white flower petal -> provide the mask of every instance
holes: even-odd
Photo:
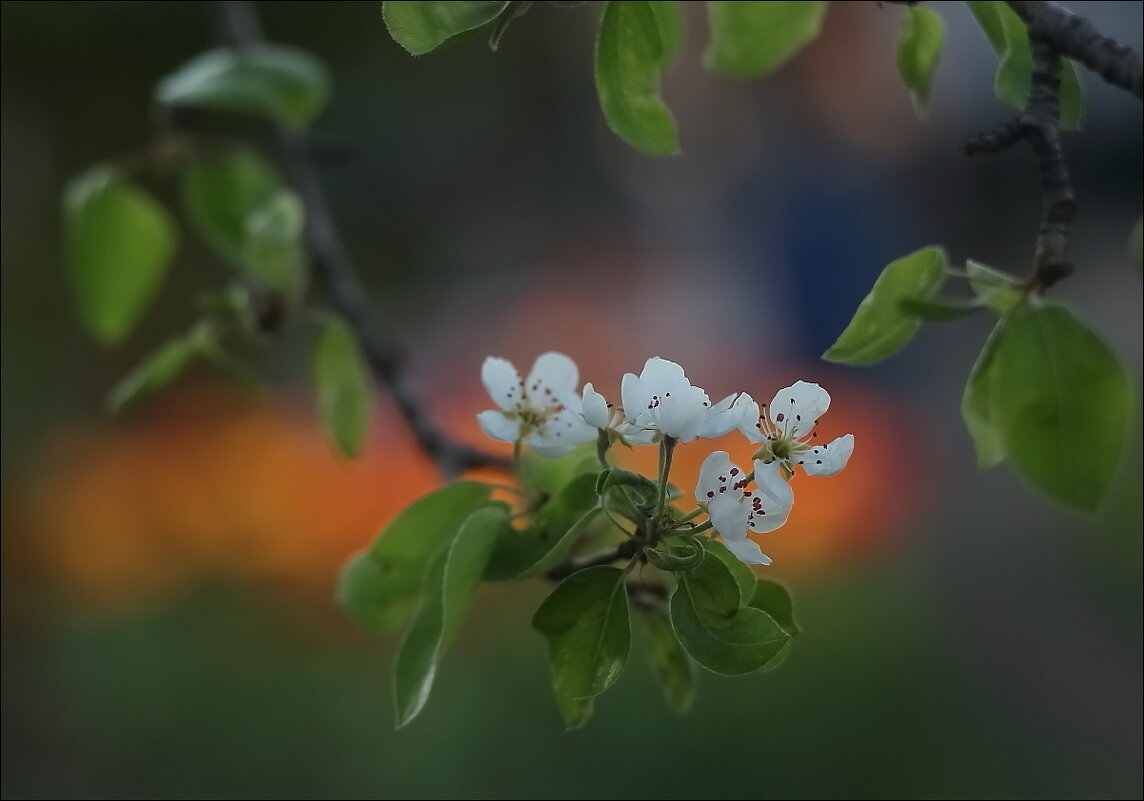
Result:
[[[744,535],[741,539],[738,539],[724,535],[723,542],[730,552],[743,562],[749,564],[755,564],[768,565],[773,561],[762,552],[759,546],[755,541]]]
[[[651,393],[646,391],[640,378],[632,373],[627,373],[622,377],[621,388],[621,400],[626,419],[633,425],[643,427],[644,420],[650,420],[650,411],[648,407],[650,403]]]
[[[853,451],[854,445],[854,438],[852,434],[848,434],[834,440],[827,444],[812,447],[800,455],[799,461],[808,476],[828,476],[836,474],[845,467]]]
[[[501,409],[511,410],[522,400],[523,394],[520,377],[515,367],[506,359],[491,356],[486,358],[482,365],[481,372],[481,380],[490,396]]]
[[[637,427],[629,423],[620,423],[615,429],[625,442],[632,445],[650,445],[656,443],[656,437],[658,432],[654,429]]]
[[[684,388],[666,392],[654,400],[652,415],[657,427],[665,434],[686,443],[697,437],[704,422],[709,406],[709,401],[705,392],[698,388],[688,386]]]
[[[786,523],[794,502],[793,489],[782,473],[782,461],[774,460],[768,463],[758,459],[754,464],[756,485],[745,502],[751,507],[747,526],[757,533],[766,533],[776,530]]]
[[[598,429],[605,429],[609,427],[611,412],[603,395],[594,390],[593,384],[589,382],[584,385],[581,401],[581,414],[585,422]]]
[[[560,440],[545,437],[539,432],[533,432],[523,439],[525,443],[541,456],[552,458],[556,458],[569,454],[575,447],[577,443],[566,443]]]
[[[770,418],[780,430],[788,435],[799,437],[806,435],[829,408],[830,398],[828,392],[816,383],[798,381],[793,385],[777,392],[768,411]]]
[[[710,453],[701,465],[695,492],[695,496],[699,502],[709,502],[718,496],[727,494],[737,481],[736,477],[741,477],[742,473],[741,469],[731,461],[727,452],[722,450]],[[736,499],[742,497],[742,488],[731,493]]]
[[[737,415],[736,420],[736,425],[739,431],[751,442],[756,443],[764,441],[766,438],[761,429],[760,405],[747,393],[741,393],[734,402],[732,412]]]
[[[741,413],[740,409],[733,407],[737,396],[733,393],[720,401],[716,404],[707,408],[705,413],[704,420],[699,429],[698,436],[706,438],[715,438],[723,436],[729,433],[737,427]]]
[[[745,537],[745,533],[750,513],[749,506],[742,502],[743,497],[741,492],[733,492],[729,491],[724,494],[717,494],[708,504],[708,513],[712,524],[716,531],[728,539]]]
[[[524,385],[527,396],[534,407],[541,407],[558,404],[568,404],[571,398],[579,399],[576,389],[579,375],[578,367],[572,359],[565,355],[557,352],[546,352],[537,358]]]
[[[505,412],[498,410],[486,410],[476,415],[480,428],[486,435],[494,439],[512,442],[517,440],[520,435],[520,422],[515,416],[507,416]]]
[[[667,392],[681,391],[691,386],[681,365],[672,361],[657,357],[649,358],[639,376],[651,393],[662,396]]]

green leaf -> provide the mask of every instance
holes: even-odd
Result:
[[[65,231],[70,275],[81,318],[91,335],[102,344],[117,344],[126,337],[155,295],[166,272],[176,244],[176,231],[168,213],[147,194],[108,168],[97,166],[71,180],[64,192]]]
[[[704,64],[708,69],[730,77],[751,78],[766,74],[785,64],[819,35],[827,2],[795,2],[744,0],[707,2],[710,32],[710,39],[703,55]]]
[[[370,407],[372,396],[370,379],[355,338],[346,324],[339,318],[331,317],[323,325],[316,342],[314,358],[314,372],[319,413],[323,423],[332,440],[342,454],[352,458],[358,456],[368,430]]]
[[[998,0],[971,0],[967,4],[1000,60],[994,82],[994,90],[997,97],[1007,104],[1023,110],[1027,104],[1030,90],[1033,60],[1026,27],[1018,15],[1005,3]],[[1071,60],[1063,59],[1061,73],[1060,104],[1060,120],[1062,128],[1069,130],[1080,130],[1083,120],[1085,99],[1077,68]]]
[[[446,548],[467,518],[476,511],[490,504],[491,486],[466,480],[443,487],[419,499],[404,510],[382,531],[370,549],[354,556],[343,569],[338,581],[336,594],[340,604],[356,620],[377,631],[388,631],[399,627],[423,593],[427,571],[434,558]]]
[[[938,247],[931,246],[916,251],[893,262],[884,269],[870,292],[861,303],[848,326],[822,358],[827,361],[855,366],[871,364],[892,355],[909,341],[919,326],[919,321],[901,308],[901,301],[908,299],[925,300],[933,297],[942,285],[947,261],[945,251]]]
[[[263,286],[282,293],[293,301],[299,299],[304,292],[306,283],[306,253],[303,240],[304,210],[301,201],[295,193],[288,190],[280,190],[253,211],[246,219],[245,232],[244,262],[249,275]]]
[[[469,2],[465,1],[435,2],[423,2],[387,0],[383,4],[383,18],[390,34],[396,42],[414,56],[430,52],[457,35],[483,26],[491,22],[509,6],[509,2]]]
[[[658,95],[660,77],[670,59],[670,41],[665,42],[661,30],[670,27],[662,21],[670,14],[664,7],[672,4],[654,4],[645,0],[625,0],[606,3],[599,31],[595,60],[595,79],[600,104],[609,126],[614,132],[634,147],[651,155],[670,155],[679,153],[674,120]]]
[[[684,714],[693,702],[697,677],[696,665],[678,641],[667,616],[658,610],[648,610],[644,617],[648,634],[648,649],[650,665],[659,681],[669,708],[677,714]]]
[[[530,450],[526,450],[522,457],[522,470],[527,479],[528,488],[535,492],[551,495],[555,494],[576,477],[590,472],[593,476],[600,472],[600,467],[594,454],[594,446],[586,444],[578,447],[567,455],[555,458],[543,457]]]
[[[316,57],[302,50],[281,45],[258,44],[241,48],[219,48],[199,55],[159,82],[156,88],[156,100],[164,105],[197,107],[217,111],[257,116],[294,128],[303,128],[318,115],[328,101],[330,82],[327,69]]]
[[[1024,298],[1024,291],[1019,282],[1008,274],[973,260],[967,260],[966,269],[971,287],[979,299],[989,308],[999,314],[1004,314],[1016,307]]]
[[[990,400],[991,416],[999,430],[1010,462],[1031,485],[1067,504],[1089,511],[1096,509],[1112,481],[1138,412],[1131,378],[1106,344],[1068,309],[1055,305],[1035,306],[1022,305],[1010,313],[998,342]]]
[[[681,644],[700,665],[714,672],[725,675],[742,675],[764,667],[784,651],[791,636],[765,612],[757,608],[741,606],[741,590],[732,573],[724,562],[717,558],[703,560],[695,570],[681,575],[669,603],[672,626]]]
[[[172,339],[153,352],[115,385],[106,398],[106,406],[110,411],[117,412],[151,397],[178,377],[194,358],[202,352],[201,334],[197,329],[189,334]]]
[[[992,415],[992,399],[997,346],[1007,321],[1003,317],[997,324],[987,339],[971,371],[962,399],[961,410],[963,419],[973,441],[976,450],[978,466],[984,469],[994,466],[1005,459],[1005,449],[1001,435]]]
[[[182,172],[182,196],[192,222],[203,239],[223,257],[240,269],[245,266],[247,241],[247,222],[252,213],[269,201],[282,186],[281,179],[271,165],[255,152],[246,147],[217,154],[200,157],[190,162]]]
[[[755,590],[756,584],[756,577],[752,569],[733,554],[719,541],[707,538],[704,543],[707,554],[719,560],[730,572],[739,590],[739,596],[736,602],[736,607],[747,605]]]
[[[904,24],[897,45],[897,61],[899,73],[910,92],[916,115],[924,117],[927,110],[932,79],[943,44],[944,26],[941,17],[930,9],[919,6],[908,6],[905,10]]]
[[[683,30],[679,4],[676,0],[649,0],[648,4],[655,17],[661,43],[661,54],[660,65],[662,70],[666,71],[678,53],[683,37]]]
[[[908,315],[923,320],[933,322],[945,322],[960,319],[980,310],[984,306],[980,299],[937,298],[930,300],[921,300],[913,298],[907,298],[900,301],[900,308]]]
[[[624,571],[617,567],[597,566],[578,571],[562,581],[534,614],[532,625],[548,640],[548,654],[557,701],[569,730],[585,724],[593,711],[593,699],[604,692],[619,678],[627,663],[630,647],[630,619]]]
[[[418,715],[427,701],[442,657],[455,638],[477,588],[494,545],[508,523],[509,509],[504,503],[474,511],[462,525],[451,545],[432,564],[426,583],[426,592],[421,606],[413,619],[397,653],[394,672],[394,692],[397,729],[404,727]]]
[[[753,592],[745,605],[764,611],[790,635],[797,635],[801,630],[794,616],[793,603],[789,590],[783,585],[777,582],[762,578],[758,578]]]

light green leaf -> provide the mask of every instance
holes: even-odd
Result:
[[[1004,314],[1016,307],[1024,298],[1024,291],[1017,280],[1008,274],[973,260],[967,260],[966,269],[971,287],[979,299],[989,308],[999,314]]]
[[[945,322],[960,319],[980,310],[983,306],[983,302],[977,298],[968,299],[950,298],[937,298],[929,300],[923,300],[912,298],[907,298],[900,301],[900,308],[908,315],[923,320],[933,322]]]
[[[323,325],[315,344],[314,367],[318,409],[322,421],[331,439],[343,455],[354,459],[359,453],[368,430],[372,393],[370,379],[354,335],[343,321],[332,316]]]
[[[394,674],[394,691],[397,729],[404,727],[420,713],[428,699],[440,661],[454,639],[465,617],[495,543],[508,523],[509,511],[507,505],[499,504],[476,511],[464,522],[447,551],[435,559],[427,579],[425,597],[400,646],[396,658]]]
[[[597,566],[578,571],[562,581],[543,603],[534,616],[532,624],[548,640],[548,654],[557,701],[569,730],[585,724],[593,711],[593,699],[604,692],[618,679],[627,663],[630,647],[630,619],[624,571],[617,567]]]
[[[211,336],[209,329],[200,327],[187,334],[170,340],[153,352],[115,385],[106,398],[106,406],[110,411],[117,412],[151,397],[178,377],[196,356],[202,354],[204,337]]]
[[[390,34],[396,42],[414,56],[430,52],[457,35],[483,26],[491,22],[509,6],[509,2],[470,2],[466,1],[426,2],[387,0],[383,4],[383,17]]]
[[[758,608],[740,606],[741,590],[729,568],[719,558],[708,558],[692,571],[681,575],[669,603],[672,626],[681,644],[700,665],[714,672],[726,675],[741,675],[763,668],[783,652],[790,638],[789,634],[765,612]]]
[[[1106,344],[1069,310],[1057,305],[1034,306],[1022,305],[1009,314],[997,343],[990,398],[990,415],[1000,434],[1010,461],[1022,476],[1036,488],[1072,506],[1091,511],[1098,506],[1114,476],[1137,413],[1132,380]]]
[[[731,553],[722,542],[711,539],[704,540],[704,546],[708,555],[721,561],[733,577],[739,590],[739,597],[735,606],[746,606],[753,595],[756,585],[756,576],[751,568]]]
[[[963,395],[961,407],[962,417],[974,443],[979,468],[987,468],[994,466],[1005,459],[1005,449],[1001,435],[992,415],[992,399],[997,346],[1007,321],[1003,317],[997,324],[986,341],[972,369]]]
[[[908,299],[927,300],[935,295],[943,283],[947,259],[943,249],[932,246],[918,250],[893,262],[884,269],[870,292],[861,303],[848,326],[822,358],[827,361],[855,366],[871,364],[892,355],[909,341],[919,326],[919,321],[901,308],[901,301]]]
[[[943,44],[944,26],[941,17],[930,9],[919,6],[908,6],[905,10],[904,24],[897,45],[897,62],[900,76],[911,92],[911,97],[916,114],[924,118],[927,110],[932,79]]]
[[[670,42],[665,42],[660,30],[668,13],[662,6],[657,10],[646,0],[625,0],[621,2],[608,2],[605,6],[598,36],[595,61],[595,78],[600,105],[610,128],[629,144],[650,155],[670,155],[679,153],[674,120],[658,95],[660,77],[670,59]]]
[[[669,709],[678,714],[684,714],[693,702],[697,677],[696,665],[678,641],[667,616],[659,610],[648,610],[643,616],[647,628],[649,660],[652,668],[660,683]]]
[[[676,56],[682,43],[683,35],[682,18],[677,0],[650,0],[647,4],[655,16],[661,43],[661,58],[660,65],[662,70],[666,71]]]
[[[240,269],[245,265],[247,242],[247,222],[252,213],[266,203],[280,190],[282,183],[274,168],[253,150],[243,148],[197,158],[189,163],[182,173],[182,194],[190,219],[204,240],[224,258]]]
[[[789,634],[793,636],[801,631],[795,618],[792,599],[788,589],[780,583],[766,579],[758,578],[752,594],[745,605],[764,611]]]
[[[246,219],[245,232],[244,262],[249,275],[262,286],[279,292],[293,300],[299,299],[304,292],[307,278],[306,263],[306,252],[303,239],[304,211],[301,201],[293,191],[280,190],[253,211]]]
[[[302,50],[281,45],[259,44],[241,48],[219,48],[199,55],[162,80],[156,87],[156,100],[164,105],[197,107],[217,111],[257,116],[291,127],[302,128],[312,121],[326,105],[331,87],[327,69],[316,57]]]
[[[336,592],[339,603],[356,620],[378,631],[392,630],[400,626],[423,594],[427,571],[434,558],[444,550],[456,535],[463,522],[477,510],[489,505],[492,488],[482,483],[467,481],[448,485],[419,499],[404,510],[382,531],[370,549],[352,557],[343,569],[338,581]]]
[[[1030,91],[1033,60],[1026,27],[1017,14],[1005,3],[998,0],[969,0],[968,5],[999,59],[994,85],[995,95],[1004,102],[1021,110],[1026,107]],[[1060,104],[1060,120],[1062,128],[1069,130],[1080,130],[1083,122],[1085,99],[1077,68],[1071,60],[1063,59],[1061,73]]]
[[[155,295],[168,268],[176,243],[176,231],[168,213],[147,194],[108,168],[98,166],[68,182],[64,196],[65,230],[70,277],[81,318],[91,335],[102,344],[117,344],[126,337]]]
[[[778,0],[721,0],[707,3],[710,31],[710,39],[704,52],[703,61],[708,69],[730,77],[747,78],[761,76],[785,64],[819,35],[827,2],[786,2]]]

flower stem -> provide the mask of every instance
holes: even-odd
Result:
[[[697,506],[697,507],[685,515],[679,518],[677,522],[681,523],[690,521],[705,511],[702,508]]]
[[[674,437],[665,436],[661,443],[659,463],[659,483],[656,512],[654,520],[653,538],[657,540],[666,508],[668,489],[668,479],[672,464],[673,452],[677,441]]]

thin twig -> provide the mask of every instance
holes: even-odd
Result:
[[[614,548],[595,555],[569,560],[553,568],[544,575],[552,581],[560,581],[573,573],[586,568],[611,564],[618,561],[631,559],[640,551],[640,544],[635,540],[626,540]]]

